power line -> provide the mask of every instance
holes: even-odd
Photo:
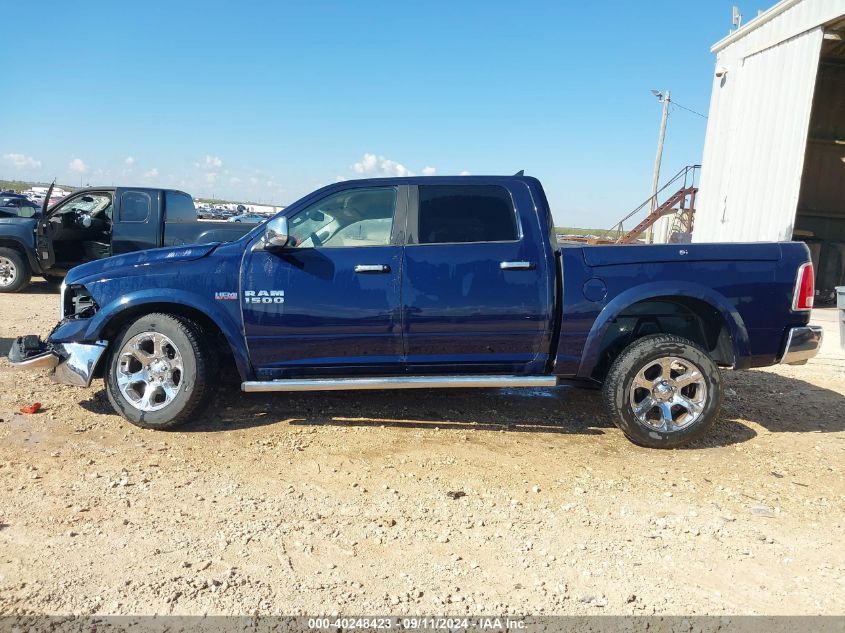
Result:
[[[704,119],[708,118],[707,116],[699,112],[681,105],[675,101],[671,99],[671,104],[677,107],[694,114]]]

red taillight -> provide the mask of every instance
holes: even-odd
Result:
[[[808,262],[799,267],[797,276],[792,308],[795,311],[806,311],[813,309],[814,295],[814,271],[812,263]]]

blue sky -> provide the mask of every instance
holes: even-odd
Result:
[[[73,184],[145,184],[179,188],[195,194],[286,205],[314,188],[342,178],[401,173],[508,174],[523,169],[544,181],[558,225],[608,227],[648,196],[661,106],[649,90],[670,88],[677,103],[707,113],[714,61],[708,48],[729,31],[731,1],[721,1],[469,2],[217,2],[213,1],[71,2],[1,0],[4,27],[30,35],[0,40],[0,72],[7,91],[0,107],[0,178],[52,180]],[[676,109],[670,115],[663,169],[664,177],[701,158],[706,120]],[[758,6],[741,6],[750,19]]]

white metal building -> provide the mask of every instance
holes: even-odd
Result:
[[[820,280],[826,264],[833,284],[845,279],[845,0],[783,0],[712,46],[716,61],[693,237],[694,242],[725,241],[757,241],[803,239],[810,243]]]

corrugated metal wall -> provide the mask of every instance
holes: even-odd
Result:
[[[746,32],[740,31],[713,47],[717,55],[716,65],[729,69],[725,76],[714,80],[693,238],[694,242],[777,240],[791,239],[799,193],[809,121],[823,33],[821,25],[845,12],[843,0],[786,0],[770,10],[775,17],[761,16],[762,25]]]

